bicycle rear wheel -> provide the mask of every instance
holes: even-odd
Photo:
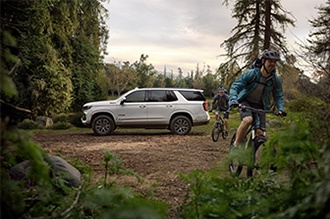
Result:
[[[221,124],[221,134],[223,139],[226,139],[227,136],[226,135],[224,127],[224,124]]]
[[[234,147],[235,137],[236,139],[236,133],[235,133],[232,138],[230,144],[229,161],[229,171],[231,175],[235,177],[239,176],[242,171],[243,165],[240,160],[240,156],[239,154],[240,148]]]
[[[219,138],[220,134],[220,124],[217,122],[215,122],[212,128],[212,140],[215,142],[217,142]]]

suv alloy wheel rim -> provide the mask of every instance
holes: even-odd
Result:
[[[110,128],[110,124],[108,120],[106,119],[100,119],[96,122],[96,126],[95,127],[97,131],[101,134],[108,132]]]
[[[175,124],[175,129],[177,133],[182,133],[180,134],[187,132],[189,124],[188,123],[185,119],[178,119]]]

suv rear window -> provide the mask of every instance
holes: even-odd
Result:
[[[204,93],[202,93],[198,91],[179,91],[185,98],[186,99],[189,101],[205,101],[206,99],[203,94]]]

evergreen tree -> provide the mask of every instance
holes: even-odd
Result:
[[[106,28],[105,19],[107,16],[107,12],[99,0],[77,0],[79,5],[77,9],[78,24],[71,41],[73,48],[73,61],[74,65],[72,71],[72,78],[74,90],[73,93],[74,99],[72,105],[72,110],[79,110],[84,103],[87,102],[106,98],[107,91],[106,86],[106,78],[104,69],[102,53],[105,53],[108,36],[108,31]]]
[[[303,90],[307,92],[306,93],[317,96],[328,102],[330,101],[330,89],[329,91],[330,83],[330,19],[330,0],[327,0],[325,4],[315,8],[318,9],[318,17],[310,21],[313,28],[309,35],[309,39],[307,40],[307,44],[301,45],[303,52],[301,56],[309,65],[305,67],[309,67],[313,72],[314,79],[316,79],[318,83],[318,86],[314,88],[314,86],[303,86]],[[302,82],[301,85],[305,85]]]
[[[104,73],[101,54],[104,53],[107,37],[107,32],[104,19],[106,12],[99,0],[22,0],[20,1],[1,1],[1,33],[3,37],[1,41],[1,50],[10,50],[13,57],[1,53],[4,66],[11,75],[16,85],[19,95],[15,100],[11,99],[6,100],[18,106],[31,109],[34,115],[52,115],[72,109],[79,110],[84,102],[97,99],[103,94],[102,82],[104,81]],[[1,80],[8,80],[4,77],[1,76]],[[14,56],[20,58],[15,61]]]
[[[200,89],[204,89],[205,87],[205,85],[203,79],[203,75],[204,71],[202,69],[201,71],[198,63],[196,67],[196,73],[195,71],[194,78],[192,84],[193,88]]]
[[[236,0],[233,10],[232,16],[238,20],[238,24],[232,29],[233,35],[222,43],[221,46],[224,46],[227,52],[226,56],[229,61],[225,63],[226,67],[240,62],[241,60],[247,64],[242,69],[250,66],[258,57],[260,52],[265,49],[272,47],[278,50],[285,56],[288,50],[285,45],[285,39],[283,32],[288,25],[294,25],[294,21],[289,17],[290,13],[284,10],[280,3],[280,0]],[[225,0],[224,3],[228,4],[228,0]]]
[[[175,87],[182,88],[186,88],[187,86],[183,76],[183,74],[182,70],[179,66],[178,71],[178,77],[174,80],[176,81],[175,83]]]

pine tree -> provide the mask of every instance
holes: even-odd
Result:
[[[229,61],[224,64],[226,66],[234,65],[242,60],[245,64],[243,68],[250,67],[253,62],[258,57],[260,52],[265,49],[272,48],[279,50],[282,54],[286,55],[287,51],[288,51],[285,44],[285,39],[283,32],[288,25],[294,25],[294,21],[289,17],[290,13],[284,10],[279,0],[236,0],[233,9],[232,16],[238,20],[238,23],[232,30],[233,35],[222,43],[221,46],[225,47],[227,54],[225,54]],[[224,3],[228,3],[228,0],[225,0]]]
[[[309,35],[309,39],[305,45],[301,45],[302,50],[302,54],[299,56],[307,63],[307,67],[313,72],[314,79],[318,81],[317,86],[310,82],[305,87],[302,79],[300,84],[303,88],[303,91],[310,95],[313,95],[319,97],[328,103],[330,100],[330,89],[329,91],[330,83],[330,0],[327,0],[325,4],[315,8],[318,10],[318,17],[312,20],[309,20],[313,28]]]
[[[306,55],[311,54],[314,60],[313,61],[314,66],[322,75],[326,75],[330,78],[330,0],[326,0],[326,5],[317,7],[318,11],[318,17],[309,21],[314,29],[312,31],[309,35],[308,41],[309,45],[307,46],[308,52]],[[306,56],[309,57],[311,56]]]

